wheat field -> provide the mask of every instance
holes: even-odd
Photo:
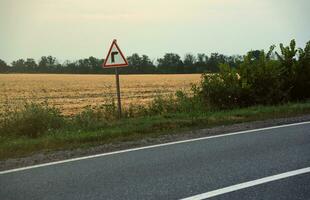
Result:
[[[93,106],[103,104],[109,99],[116,98],[115,91],[115,75],[70,75],[48,74],[0,74],[0,110],[10,107],[18,106],[28,102],[48,102],[48,104],[58,107],[66,115],[71,115],[79,112],[87,106]],[[188,91],[193,83],[198,83],[200,79],[200,74],[184,74],[180,75],[120,75],[121,94],[122,102],[124,106],[131,104],[143,104],[151,100],[156,95],[163,95],[172,94],[177,90],[183,90]]]

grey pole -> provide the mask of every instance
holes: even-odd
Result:
[[[122,116],[121,102],[120,89],[119,76],[118,69],[119,68],[115,67],[116,83],[117,96],[118,102],[118,115],[120,119]]]

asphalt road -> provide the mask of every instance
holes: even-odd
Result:
[[[310,123],[297,125],[213,138],[138,150],[46,166],[8,173],[0,174],[0,200],[53,199],[163,199],[180,199],[241,183],[303,168],[310,167]],[[310,199],[310,173],[306,173],[219,195],[209,199],[296,199],[303,200]]]

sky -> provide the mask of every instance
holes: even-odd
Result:
[[[156,59],[170,52],[177,53],[182,57],[187,53],[206,53],[219,52],[227,55],[244,54],[249,50],[258,49],[268,49],[270,45],[282,43],[288,44],[291,39],[296,39],[298,47],[304,47],[305,43],[310,40],[310,0],[304,0],[117,0],[0,0],[0,59],[4,60],[9,63],[20,58],[34,58],[38,60],[41,56],[50,55],[57,57],[60,61],[71,60],[71,61],[92,56],[99,58],[105,58],[112,40],[117,38],[118,44],[126,56],[136,53],[149,55],[151,59]]]

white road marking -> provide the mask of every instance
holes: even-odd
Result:
[[[290,177],[310,172],[310,167],[306,167],[308,168],[304,168],[279,174],[271,176],[266,177],[259,179],[238,184],[223,188],[211,191],[193,196],[182,199],[183,200],[198,200],[207,199],[216,196],[235,191],[254,186],[266,183],[273,181]]]
[[[308,122],[304,122],[289,124],[282,125],[255,129],[242,131],[211,136],[204,137],[185,140],[166,143],[154,145],[135,148],[111,152],[80,157],[69,159],[41,164],[35,165],[19,168],[9,170],[1,171],[0,170],[0,175],[10,173],[26,170],[36,168],[54,165],[65,163],[82,160],[88,159],[105,156],[116,154],[141,150],[159,147],[177,144],[192,142],[202,140],[204,140],[216,138],[230,136],[248,133],[273,129],[282,128],[286,127],[302,125],[306,124],[310,124],[310,121],[306,121]]]

